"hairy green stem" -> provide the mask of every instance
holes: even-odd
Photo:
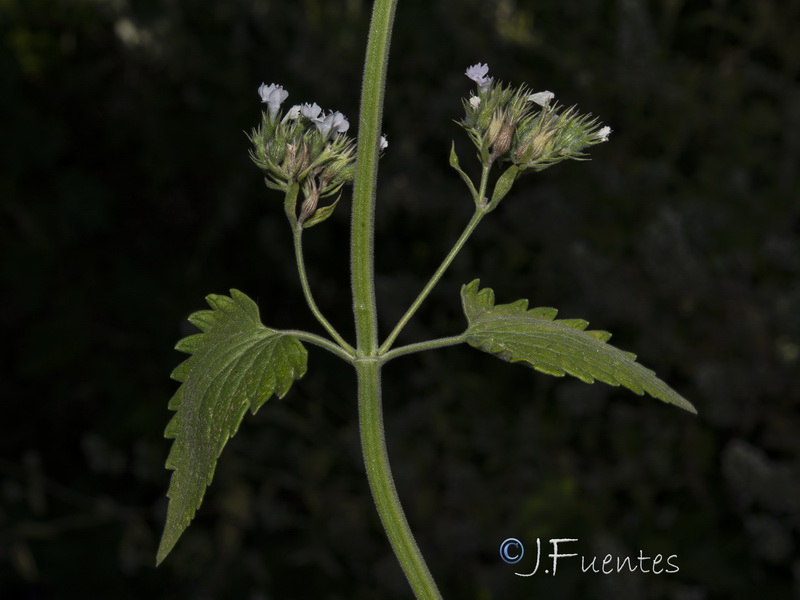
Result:
[[[295,223],[293,227],[294,243],[295,252],[298,271],[301,284],[307,303],[311,311],[317,319],[336,342],[351,356],[355,354],[355,349],[346,342],[323,315],[317,306],[314,300],[308,280],[306,271],[302,245],[302,239],[303,227],[301,223]]]
[[[351,263],[353,299],[358,353],[365,356],[375,356],[377,349],[377,315],[374,284],[374,233],[375,193],[377,178],[380,136],[385,90],[385,83],[391,34],[397,0],[375,0],[366,51],[359,120],[359,139],[356,159],[351,230]]]
[[[417,546],[403,512],[395,487],[387,455],[382,415],[380,370],[382,361],[377,357],[378,345],[377,316],[374,282],[374,215],[379,146],[390,40],[397,0],[375,0],[367,45],[359,121],[359,140],[356,161],[351,231],[351,274],[357,345],[355,364],[358,380],[359,413],[362,448],[370,488],[380,517],[395,554],[417,598],[427,600],[436,600],[442,598]]]
[[[429,350],[441,348],[460,344],[466,342],[466,336],[462,334],[460,335],[447,337],[411,344],[394,349],[381,356],[381,359],[384,364],[389,361],[400,356],[419,352]]]
[[[397,337],[439,281],[452,262],[461,250],[466,242],[482,219],[489,211],[486,205],[485,196],[490,166],[485,166],[483,169],[475,212],[459,238],[431,278],[398,323],[380,348],[379,354],[383,355],[389,351]]]
[[[418,600],[441,600],[441,596],[419,550],[404,514],[392,477],[386,446],[382,412],[380,362],[376,358],[357,359],[356,366],[358,378],[359,418],[362,447],[368,479],[375,503],[383,525],[393,549]]]

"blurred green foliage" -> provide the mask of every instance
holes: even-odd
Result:
[[[386,426],[397,483],[408,517],[445,597],[488,600],[533,597],[698,600],[800,597],[800,461],[798,369],[800,362],[800,45],[798,4],[774,1],[589,0],[578,3],[524,0],[400,0],[383,126],[391,144],[381,165],[377,258],[382,331],[389,332],[472,212],[470,199],[446,162],[452,138],[467,169],[468,142],[453,121],[462,117],[460,100],[471,88],[463,69],[484,60],[499,79],[555,91],[558,101],[595,113],[615,129],[610,142],[595,149],[590,163],[561,165],[522,180],[486,222],[402,337],[406,342],[463,331],[457,289],[477,276],[507,298],[527,297],[615,333],[614,344],[631,351],[699,408],[697,419],[617,389],[547,378],[460,347],[397,360],[385,371]],[[0,16],[0,125],[4,147],[0,173],[0,275],[4,300],[0,365],[0,598],[407,599],[408,590],[372,508],[359,450],[353,376],[334,359],[312,348],[308,375],[286,396],[247,420],[226,450],[198,518],[161,569],[152,567],[166,507],[167,401],[176,387],[167,377],[182,356],[171,350],[206,294],[238,287],[257,300],[268,326],[317,329],[302,300],[279,196],[267,190],[248,158],[245,134],[259,120],[258,84],[283,83],[293,102],[313,101],[355,118],[370,5],[364,0],[105,0],[1,0]],[[577,537],[584,555],[677,554],[678,575],[582,575],[577,564],[561,563],[557,577],[517,578],[498,556],[499,542],[513,535],[533,548],[537,537]],[[318,301],[340,331],[351,336],[346,197],[332,219],[306,236],[308,266]]]

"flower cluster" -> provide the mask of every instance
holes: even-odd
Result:
[[[496,83],[488,75],[489,65],[479,63],[468,68],[465,74],[477,84],[477,95],[473,94],[463,102],[466,115],[461,124],[468,133],[478,149],[481,160],[487,166],[498,160],[510,161],[519,168],[520,172],[530,169],[538,171],[567,159],[585,159],[584,149],[607,140],[611,131],[610,127],[600,127],[599,121],[588,114],[580,114],[575,107],[566,109],[554,102],[554,93],[547,91],[533,93],[525,84],[516,88]]]
[[[292,201],[292,205],[285,208],[291,221],[307,227],[322,221],[332,213],[331,208],[317,209],[319,200],[337,193],[343,186],[354,178],[355,141],[346,135],[349,128],[349,121],[339,111],[324,111],[315,103],[292,106],[284,115],[281,111],[281,105],[289,95],[282,86],[275,84],[262,84],[258,90],[262,103],[267,104],[267,110],[262,113],[262,123],[248,136],[252,143],[251,158],[265,173],[267,186],[285,192]],[[303,192],[304,199],[298,216],[296,212],[297,187]]]

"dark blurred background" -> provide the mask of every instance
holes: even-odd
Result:
[[[445,598],[492,600],[539,598],[703,600],[800,597],[800,378],[800,209],[797,170],[800,159],[800,6],[795,2],[644,0],[400,0],[390,63],[384,128],[391,144],[381,163],[377,234],[379,308],[385,336],[470,218],[472,202],[446,159],[453,138],[466,166],[474,154],[455,121],[473,84],[462,75],[468,64],[487,61],[495,78],[554,91],[561,102],[593,112],[614,129],[610,142],[592,149],[592,162],[566,163],[522,180],[480,229],[402,337],[404,343],[463,331],[458,287],[478,276],[505,303],[521,297],[591,321],[697,405],[698,417],[624,390],[542,375],[462,346],[396,360],[385,371],[386,423],[390,454],[407,515]],[[0,0],[0,274],[1,280],[0,599],[398,599],[411,597],[373,509],[360,454],[352,371],[312,346],[307,376],[245,423],[225,451],[198,517],[163,566],[153,566],[166,506],[167,402],[177,385],[167,377],[183,356],[172,349],[206,295],[238,288],[257,300],[268,326],[319,330],[303,304],[280,200],[249,160],[246,133],[260,120],[259,83],[282,83],[290,93],[288,104],[310,101],[345,112],[356,130],[361,71],[371,2],[364,0]],[[349,191],[332,219],[306,234],[308,266],[318,302],[341,331],[352,340],[348,266]],[[558,574],[523,579],[513,573],[532,570],[537,537],[546,555],[550,538],[579,538],[568,550],[588,556],[676,555],[676,574],[583,574],[576,558],[560,561]],[[509,536],[524,541],[529,555],[515,568],[500,561],[497,547]]]

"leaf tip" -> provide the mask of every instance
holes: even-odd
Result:
[[[156,567],[162,564],[173,549],[185,528],[176,528],[174,523],[170,520],[171,513],[168,507],[167,521],[156,553]],[[172,499],[169,503],[172,504]]]
[[[166,531],[163,537],[157,551],[155,565],[157,567],[161,565],[168,555],[169,555],[175,544],[176,540],[167,541]]]
[[[481,279],[477,278],[467,284],[462,285],[462,298],[466,294],[470,293],[473,294],[479,289],[480,284],[480,280]]]

